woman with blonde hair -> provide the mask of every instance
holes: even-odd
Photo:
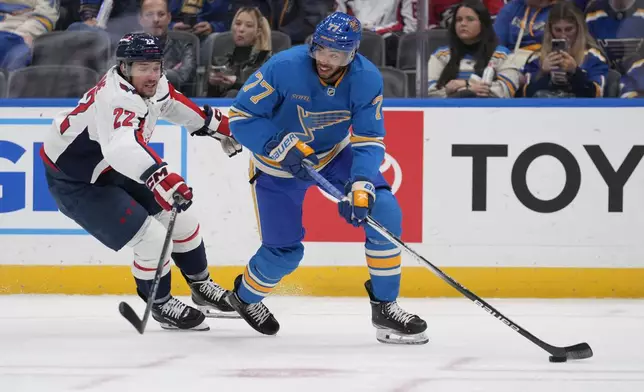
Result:
[[[242,7],[236,13],[233,19],[231,30],[235,46],[233,52],[224,57],[213,57],[209,80],[208,96],[217,97],[227,96],[233,98],[249,76],[253,74],[270,56],[272,48],[271,41],[271,30],[267,20],[256,7]]]
[[[559,2],[551,9],[545,29],[541,50],[532,55],[525,66],[526,82],[523,89],[524,96],[529,97],[603,97],[605,78],[609,69],[605,59],[594,40],[590,35],[582,13],[576,7],[573,2]]]

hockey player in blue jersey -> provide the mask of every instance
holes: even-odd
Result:
[[[229,302],[252,327],[263,334],[273,335],[279,331],[279,323],[262,302],[281,279],[297,268],[304,255],[302,216],[302,206],[306,190],[316,184],[302,165],[310,164],[337,187],[345,190],[349,200],[339,204],[339,213],[351,224],[364,227],[366,235],[365,251],[371,279],[364,283],[372,305],[372,323],[376,327],[378,340],[385,343],[423,344],[427,342],[425,321],[399,307],[396,301],[400,287],[401,256],[398,248],[365,224],[366,216],[370,214],[395,234],[400,235],[402,215],[397,201],[379,170],[385,151],[383,140],[385,133],[382,109],[383,80],[378,68],[357,52],[361,36],[361,24],[355,17],[337,11],[325,19],[316,28],[310,45],[298,46],[277,54],[247,81],[234,101],[229,113],[231,134],[252,152],[251,173],[257,178],[252,187],[262,244],[241,275],[236,278],[234,291],[228,296]]]

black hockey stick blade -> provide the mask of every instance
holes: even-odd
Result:
[[[125,302],[121,302],[119,305],[119,311],[123,317],[129,321],[141,335],[144,332],[142,320],[141,321],[135,312],[130,305]]]
[[[552,350],[545,350],[552,354],[550,361],[553,362],[564,362],[568,360],[572,360],[585,359],[589,358],[593,356],[593,352],[590,346],[586,343],[580,343],[575,345],[564,347],[551,347]]]

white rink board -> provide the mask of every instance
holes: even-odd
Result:
[[[637,165],[626,183],[623,193],[623,212],[608,212],[608,188],[583,146],[598,145],[614,169],[619,167],[632,147],[644,145],[641,121],[644,108],[471,108],[391,108],[384,111],[423,111],[425,117],[423,171],[423,242],[412,244],[416,250],[441,266],[644,267],[644,251],[640,237],[644,230],[644,169]],[[43,136],[48,128],[47,124],[10,126],[2,122],[9,119],[47,119],[56,114],[61,108],[16,108],[0,107],[0,140],[8,140],[23,146],[27,151],[15,165],[0,155],[0,172],[27,172],[25,207],[22,211],[0,214],[0,264],[53,265],[101,264],[129,265],[132,255],[128,249],[115,254],[87,235],[44,235],[10,234],[12,229],[75,229],[76,225],[54,212],[33,212],[31,199],[33,160],[29,145]],[[196,203],[190,210],[199,215],[211,265],[244,265],[259,244],[254,211],[248,184],[248,155],[228,159],[215,140],[183,137],[186,143],[187,181],[195,190]],[[525,149],[539,143],[556,143],[567,150],[579,166],[581,177],[579,192],[571,203],[557,212],[542,213],[529,210],[517,199],[511,181],[513,167],[518,157]],[[472,157],[452,157],[453,145],[475,145],[479,147],[484,144],[507,146],[507,157],[487,157],[487,190],[486,211],[472,211]],[[358,243],[317,243],[307,243],[304,265],[364,265],[363,247]],[[549,199],[557,195],[564,186],[565,178],[561,164],[552,157],[540,157],[529,166],[527,177],[528,188],[538,198]],[[171,165],[179,170],[182,160],[180,127],[160,125],[151,142],[165,142],[165,150]],[[406,265],[416,264],[405,258]],[[401,137],[390,133],[388,138]]]

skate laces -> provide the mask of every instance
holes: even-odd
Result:
[[[224,294],[226,293],[226,290],[222,288],[213,282],[209,280],[208,282],[201,284],[199,288],[199,291],[216,302],[219,302]]]
[[[260,302],[257,303],[249,304],[247,310],[248,314],[260,325],[264,323],[270,316],[270,312],[267,307]]]
[[[162,306],[161,311],[162,315],[165,314],[172,318],[176,319],[180,319],[184,311],[188,306],[177,299],[172,298]]]
[[[404,324],[406,324],[416,316],[409,313],[404,310],[398,306],[397,302],[393,301],[395,302],[390,302],[385,305],[385,308],[389,317]]]

